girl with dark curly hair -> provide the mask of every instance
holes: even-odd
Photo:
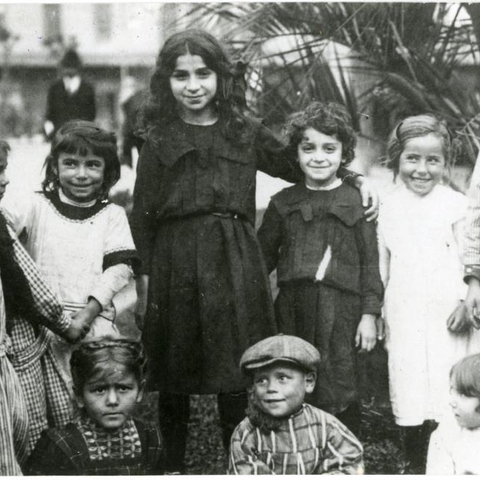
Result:
[[[307,401],[317,407],[336,415],[352,432],[359,434],[360,414],[356,375],[356,350],[369,351],[376,345],[376,317],[380,314],[383,290],[378,268],[378,255],[375,225],[366,221],[359,192],[341,181],[337,175],[339,168],[347,166],[353,160],[356,141],[350,117],[344,107],[335,103],[326,104],[314,102],[303,111],[290,116],[285,128],[291,154],[296,156],[304,176],[303,180],[273,196],[265,214],[258,235],[269,273],[276,268],[279,293],[275,303],[276,317],[280,332],[300,337],[314,345],[320,352],[322,360],[317,372],[318,380],[313,393]]]

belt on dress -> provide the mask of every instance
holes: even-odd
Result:
[[[237,213],[227,212],[196,212],[185,215],[176,217],[169,217],[161,219],[157,219],[159,226],[163,224],[177,221],[181,220],[185,220],[189,218],[207,216],[213,215],[214,216],[227,219],[227,218],[236,219],[246,219],[246,217],[241,214]]]
[[[217,216],[223,218],[235,218],[233,219],[239,218],[239,215],[236,213],[226,212],[222,213],[218,212],[210,212],[211,215]]]

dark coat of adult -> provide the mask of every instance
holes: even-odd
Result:
[[[50,86],[47,99],[47,108],[46,119],[52,122],[54,126],[54,131],[52,135],[64,124],[68,121],[76,119],[94,121],[96,114],[95,94],[93,86],[87,82],[82,78],[79,88],[74,94],[69,94],[65,88],[63,79],[59,79]]]

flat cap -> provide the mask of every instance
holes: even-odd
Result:
[[[308,371],[315,371],[320,361],[320,355],[317,349],[312,345],[299,337],[281,334],[267,338],[255,344],[247,349],[242,356],[240,362],[240,367],[243,372],[247,373],[252,370],[272,364],[281,361],[292,363]]]

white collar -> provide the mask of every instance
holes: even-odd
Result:
[[[74,201],[65,196],[65,195],[60,187],[59,192],[59,197],[61,202],[69,205],[82,208],[86,208],[91,207],[96,204],[97,200],[98,199],[95,199],[90,202],[85,203],[77,202]]]
[[[342,182],[340,178],[336,178],[330,185],[322,187],[311,187],[305,184],[305,185],[308,190],[317,191],[325,191],[332,190],[338,187],[342,184]]]

